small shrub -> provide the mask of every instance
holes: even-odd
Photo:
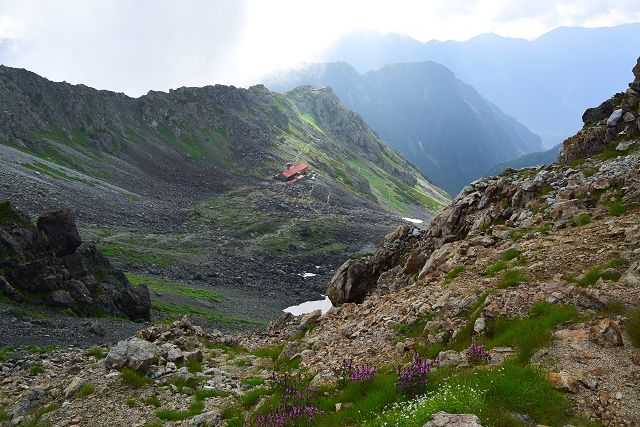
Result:
[[[3,411],[0,411],[0,421],[8,421],[11,419],[11,415],[5,410],[1,410]]]
[[[131,398],[130,398],[125,401],[125,404],[130,407],[135,407],[139,404],[138,403],[135,399]]]
[[[120,376],[122,383],[134,388],[138,388],[141,387],[149,382],[149,378],[145,376],[140,374],[129,368],[124,368],[121,372]]]
[[[105,349],[99,347],[95,347],[86,352],[87,356],[92,356],[96,358],[97,359],[102,359],[106,357],[108,353]]]
[[[187,419],[195,415],[202,413],[204,409],[204,402],[200,401],[195,401],[190,404],[188,410],[180,410],[160,409],[156,411],[156,415],[159,419],[167,421],[182,421]]]
[[[523,282],[527,282],[527,278],[524,274],[522,270],[517,268],[515,269],[508,270],[504,272],[498,285],[499,288],[505,288],[515,286]]]
[[[76,397],[80,398],[85,397],[94,393],[95,391],[95,387],[94,385],[90,383],[86,383],[80,387],[76,393]]]
[[[41,374],[45,372],[45,370],[41,363],[36,363],[38,362],[34,363],[30,366],[29,371],[30,374],[35,376]]]

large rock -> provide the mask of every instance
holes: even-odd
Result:
[[[623,341],[621,332],[619,327],[613,320],[606,318],[598,321],[591,326],[589,330],[589,339],[598,344],[605,347],[610,347],[623,346]]]
[[[587,109],[583,115],[582,119],[585,125],[596,123],[606,119],[610,117],[614,110],[614,106],[611,100],[605,101],[597,107]]]
[[[38,218],[37,223],[37,228],[47,236],[51,249],[60,257],[72,254],[82,243],[72,215],[67,209],[61,210],[45,214]]]
[[[24,299],[23,295],[37,295],[37,303],[60,309],[69,309],[80,315],[89,316],[104,313],[115,316],[123,316],[136,321],[150,319],[150,299],[147,286],[132,287],[123,272],[114,268],[109,261],[92,245],[78,250],[81,241],[72,216],[66,209],[43,215],[38,219],[36,228],[26,216],[11,208],[10,203],[0,203],[0,209],[3,213],[3,220],[0,224],[0,277],[0,294],[18,302]]]
[[[377,282],[377,278],[373,274],[371,266],[365,259],[357,259],[347,261],[338,269],[329,283],[326,293],[334,306],[338,306],[342,304],[351,302],[358,303],[362,302],[371,289],[375,287]]]
[[[110,350],[105,360],[105,367],[108,369],[115,369],[120,370],[126,367],[144,375],[148,370],[157,360],[162,354],[162,350],[155,344],[137,337],[133,337],[127,340],[121,341],[114,347]]]
[[[439,412],[433,415],[432,420],[425,424],[423,427],[482,427],[479,419],[476,415],[470,414],[451,414],[444,412]]]

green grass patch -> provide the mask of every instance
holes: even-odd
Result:
[[[512,414],[526,414],[537,423],[549,425],[564,425],[573,421],[566,415],[572,404],[563,395],[546,382],[544,373],[535,369],[507,363],[503,367],[491,369],[476,369],[452,374],[445,369],[438,370],[429,375],[430,379],[427,394],[408,403],[404,402],[396,404],[374,420],[363,425],[370,427],[395,426],[408,427],[420,427],[430,420],[433,414],[442,411],[450,413],[474,413],[481,419],[482,425],[495,426],[516,426],[521,424]]]
[[[209,290],[200,289],[196,289],[180,283],[160,278],[156,278],[130,273],[125,273],[130,283],[134,285],[146,284],[150,290],[159,291],[194,298],[203,298],[220,299],[224,296],[220,294]]]
[[[398,335],[402,337],[409,338],[415,338],[419,337],[423,335],[426,324],[431,320],[433,316],[429,315],[419,319],[412,323],[401,323],[396,326],[395,329]]]
[[[510,230],[508,234],[510,239],[515,242],[519,241],[525,237],[529,232],[529,230],[527,229],[517,229],[513,230]]]
[[[128,398],[125,402],[126,405],[130,407],[134,407],[138,406],[138,401],[132,398]]]
[[[569,305],[560,306],[550,304],[546,302],[539,302],[532,307],[528,317],[500,318],[488,322],[485,336],[481,341],[490,348],[501,346],[509,346],[516,347],[519,351],[517,362],[526,364],[537,350],[551,343],[553,329],[558,325],[577,319],[577,311],[575,306]]]
[[[11,419],[11,415],[5,410],[1,410],[3,411],[0,411],[0,421],[8,421]]]
[[[240,397],[240,402],[244,408],[248,408],[253,407],[258,401],[258,400],[264,396],[268,396],[273,394],[274,390],[270,388],[259,388],[257,389],[251,390],[246,393]]]
[[[632,342],[635,347],[640,348],[640,310],[636,310],[630,314],[629,319],[626,324],[625,328]]]
[[[515,286],[523,282],[527,282],[528,280],[524,273],[521,269],[515,268],[507,270],[503,273],[501,278],[498,284],[498,288],[503,289],[509,287]]]
[[[445,278],[444,283],[446,285],[450,283],[456,278],[465,270],[465,266],[463,265],[459,265],[454,267],[447,273],[447,274]]]
[[[615,271],[615,268],[622,266],[625,262],[624,258],[617,257],[602,265],[597,265],[586,272],[579,278],[569,275],[565,276],[565,280],[579,285],[582,287],[588,287],[593,286],[601,277],[603,280],[618,281],[621,276],[619,272]]]
[[[141,387],[149,382],[149,378],[143,375],[139,374],[133,370],[129,368],[125,368],[121,371],[120,375],[122,383],[131,387],[136,388]]]
[[[239,382],[244,385],[251,387],[256,387],[264,384],[265,380],[261,378],[253,377],[249,378],[243,379]]]
[[[156,298],[152,298],[152,304],[151,302],[152,309],[162,312],[175,314],[180,317],[185,315],[192,316],[199,316],[213,322],[228,324],[236,324],[240,323],[244,324],[265,325],[264,322],[250,320],[221,315],[193,307],[187,304],[178,304],[176,305],[164,302]]]
[[[200,372],[202,372],[203,368],[201,363],[199,361],[195,360],[191,360],[187,362],[187,367],[189,372],[194,374]]]
[[[33,363],[32,363],[29,369],[29,374],[35,376],[41,374],[45,372],[45,370],[42,364],[37,362]]]
[[[614,216],[618,216],[623,214],[626,210],[626,208],[622,202],[618,200],[615,201],[610,203],[609,204],[609,215]]]
[[[284,348],[284,343],[282,344],[270,347],[266,347],[255,350],[251,352],[254,356],[264,358],[269,358],[274,361],[279,357],[282,352]]]
[[[508,263],[504,260],[500,260],[495,263],[487,268],[484,273],[485,276],[492,277],[497,273],[507,268],[508,267]]]
[[[506,261],[510,261],[516,258],[520,255],[521,251],[519,249],[515,248],[511,248],[503,252],[501,256],[501,260]]]
[[[225,397],[230,395],[230,393],[222,391],[210,389],[200,389],[202,390],[197,390],[194,394],[196,400],[205,400],[209,398],[224,397]]]
[[[80,177],[73,175],[69,175],[63,170],[46,164],[41,162],[36,161],[32,163],[21,163],[22,166],[26,168],[51,177],[56,179],[60,179],[68,181],[74,181],[82,183],[89,186],[96,187],[97,183],[93,181]]]
[[[344,389],[329,393],[329,397],[321,397],[316,405],[326,413],[323,417],[313,420],[310,425],[339,427],[340,426],[361,425],[366,420],[371,418],[373,414],[380,413],[383,408],[399,400],[401,396],[395,386],[396,376],[394,371],[381,370],[374,380],[366,382],[352,382],[347,384]],[[343,405],[343,409],[337,412],[335,410],[335,403],[346,403],[350,405]]]
[[[94,393],[95,391],[95,387],[94,385],[90,383],[86,383],[79,388],[75,396],[79,398],[85,397]]]
[[[174,385],[181,394],[183,390],[186,387],[190,388],[194,390],[198,388],[199,383],[197,378],[195,377],[183,378],[185,377],[176,377],[169,380],[169,384]]]
[[[162,406],[161,403],[160,399],[154,396],[152,396],[142,399],[142,402],[145,404],[158,408]]]
[[[16,356],[15,348],[11,346],[6,346],[2,348],[0,348],[0,362],[5,362],[10,359]]]
[[[583,213],[573,218],[573,224],[576,226],[583,226],[590,223],[592,219],[592,215],[591,215],[587,213]]]
[[[207,342],[205,346],[209,349],[223,350],[226,353],[234,354],[235,355],[240,354],[247,353],[247,350],[241,347],[231,346],[226,345],[222,343],[219,343]]]
[[[42,346],[32,345],[28,345],[24,347],[28,351],[33,354],[39,354],[41,355],[50,353],[61,348],[60,346],[52,345]]]
[[[96,358],[97,359],[103,359],[107,356],[108,352],[108,351],[100,347],[95,347],[87,351],[87,356],[92,356]]]
[[[188,410],[180,410],[160,409],[156,411],[156,417],[162,420],[167,421],[182,421],[199,414],[203,412],[204,408],[204,402],[200,401],[195,401],[190,404]]]
[[[165,266],[170,264],[168,260],[160,258],[152,254],[144,252],[134,248],[119,244],[111,243],[99,244],[99,249],[105,256],[116,259],[120,261],[127,261],[139,265],[146,265]]]

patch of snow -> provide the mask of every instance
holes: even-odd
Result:
[[[288,307],[283,310],[284,312],[288,312],[296,316],[304,314],[310,313],[316,310],[321,310],[323,314],[327,312],[332,306],[332,304],[329,298],[326,295],[323,300],[308,301],[297,305]]]
[[[423,220],[406,217],[402,217],[402,219],[415,224],[422,224],[424,222]]]
[[[312,273],[304,272],[300,274],[297,274],[301,276],[304,278],[317,276],[317,274],[316,273]]]

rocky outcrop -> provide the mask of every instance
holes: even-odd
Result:
[[[410,229],[404,225],[385,236],[380,243],[381,248],[371,255],[347,261],[338,269],[328,285],[326,293],[335,307],[345,303],[361,303],[370,291],[377,287],[378,281],[383,273],[403,260],[407,263],[405,255],[409,253],[406,249],[416,242],[416,238],[421,235],[418,229]]]
[[[68,309],[80,315],[102,315],[123,316],[133,320],[150,320],[150,298],[146,286],[133,287],[122,272],[113,268],[108,260],[92,245],[80,249],[81,241],[71,213],[65,210],[45,214],[39,218],[34,226],[25,215],[11,208],[9,202],[0,203],[0,294],[16,302],[26,301],[45,305],[59,310]]]
[[[634,81],[629,86],[626,92],[618,94],[594,108],[587,109],[582,117],[585,127],[575,135],[564,141],[558,160],[561,164],[567,164],[577,160],[596,155],[601,153],[617,140],[628,140],[640,136],[640,106],[639,102],[640,84],[640,58],[633,69]]]

